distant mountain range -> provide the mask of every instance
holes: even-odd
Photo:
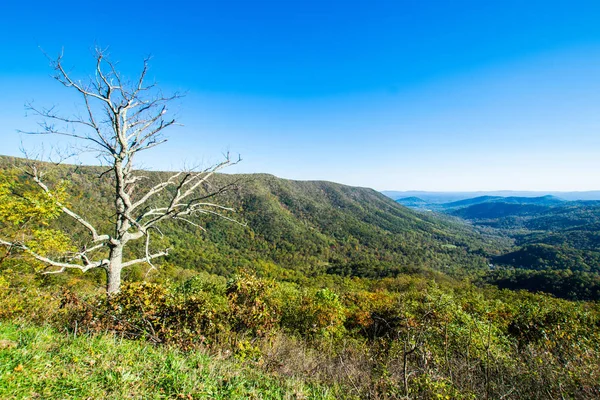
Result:
[[[542,205],[546,206],[555,205],[565,202],[561,199],[552,195],[545,195],[547,196],[533,197],[520,197],[512,196],[508,197],[494,196],[483,196],[442,204],[443,207],[447,209],[459,208],[469,206],[486,203],[500,203],[524,205],[525,204]]]
[[[446,203],[486,196],[495,197],[541,197],[550,195],[560,199],[573,201],[578,200],[600,200],[600,190],[594,191],[564,192],[551,191],[547,192],[533,191],[513,191],[508,190],[504,191],[488,191],[466,192],[442,192],[420,191],[382,191],[383,194],[395,200],[403,198],[418,198],[428,203],[435,204]]]
[[[468,219],[472,219],[471,214],[476,214],[480,218],[490,217],[485,214],[491,212],[493,218],[514,214],[520,214],[524,210],[535,211],[533,210],[541,211],[542,208],[552,206],[568,203],[568,202],[552,195],[548,195],[537,197],[518,197],[514,196],[506,197],[486,195],[467,199],[444,203],[429,202],[419,197],[409,197],[396,199],[396,202],[410,208],[417,209],[443,212],[459,216]]]

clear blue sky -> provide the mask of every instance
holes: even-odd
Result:
[[[94,45],[109,46],[113,59],[118,60],[125,75],[134,76],[145,54],[153,54],[151,74],[165,90],[188,90],[178,112],[184,127],[172,129],[169,142],[143,160],[146,167],[157,169],[178,168],[185,162],[214,161],[225,150],[241,154],[244,161],[229,172],[265,172],[292,179],[319,179],[389,190],[583,190],[600,189],[600,1],[472,1],[246,0],[60,2],[3,1],[0,7],[0,88],[0,154],[18,155],[21,140],[30,148],[41,140],[21,137],[15,130],[29,128],[34,120],[25,117],[23,103],[33,99],[41,105],[57,104],[66,111],[75,103],[66,90],[49,78],[50,69],[38,46],[55,55],[64,47],[65,61],[77,73],[86,73],[92,66],[91,49]]]

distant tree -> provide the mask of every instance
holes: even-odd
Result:
[[[151,231],[160,232],[157,225],[167,220],[180,220],[204,230],[195,218],[199,215],[214,215],[235,221],[224,214],[233,210],[210,200],[216,195],[224,191],[224,187],[213,188],[208,181],[217,171],[240,161],[232,161],[227,153],[223,161],[205,169],[182,171],[171,174],[162,181],[150,184],[143,172],[135,169],[136,155],[166,142],[163,131],[176,123],[175,119],[167,118],[167,105],[182,96],[176,93],[167,97],[153,84],[145,83],[149,59],[145,59],[139,76],[133,81],[126,80],[116,68],[116,64],[107,59],[105,50],[96,49],[93,76],[85,81],[75,80],[63,65],[62,54],[51,62],[57,82],[81,95],[83,114],[71,116],[61,115],[53,108],[39,108],[29,104],[28,109],[42,118],[39,131],[26,133],[66,136],[79,142],[86,151],[94,153],[106,168],[102,175],[110,179],[113,198],[108,215],[112,215],[109,232],[101,232],[85,217],[67,205],[45,181],[43,171],[33,162],[26,172],[40,190],[64,213],[89,233],[89,242],[76,252],[53,259],[38,253],[24,242],[0,237],[0,244],[13,251],[21,250],[49,267],[43,273],[56,274],[71,269],[86,271],[97,268],[105,269],[107,277],[106,291],[110,295],[120,290],[122,269],[146,262],[153,268],[152,260],[168,254],[168,248],[151,252]],[[130,242],[145,240],[144,254],[137,258],[125,259],[124,250]]]

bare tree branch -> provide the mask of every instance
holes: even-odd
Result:
[[[166,250],[150,255],[146,256],[146,257],[133,260],[122,263],[123,268],[128,267],[137,264],[146,262],[147,263],[152,260],[156,258],[162,257],[168,255],[168,251]]]
[[[91,269],[101,267],[108,263],[108,260],[101,260],[87,263],[83,265],[71,263],[67,263],[53,260],[44,256],[40,255],[32,250],[24,244],[20,243],[15,243],[6,241],[0,238],[0,245],[10,248],[16,248],[25,252],[39,261],[50,266],[61,268],[58,270],[48,271],[44,271],[43,274],[51,274],[63,272],[68,269],[78,269],[85,272]]]
[[[93,242],[104,241],[111,239],[109,235],[99,235],[94,227],[90,223],[58,201],[55,202],[61,208],[64,213],[68,215],[74,219],[79,223],[89,230],[92,235]],[[39,174],[36,168],[34,166],[32,173],[32,177],[35,183],[42,188],[42,190],[48,194],[48,196],[53,197],[52,193],[46,185],[42,182]]]

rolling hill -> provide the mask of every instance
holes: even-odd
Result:
[[[447,203],[441,204],[442,209],[453,209],[482,204],[489,203],[520,204],[518,205],[536,205],[547,206],[558,205],[564,201],[552,195],[545,195],[547,196],[533,197],[521,197],[511,196],[507,197],[495,196],[483,196]]]
[[[487,254],[499,254],[498,247],[506,248],[506,244],[492,236],[482,236],[472,227],[456,220],[419,213],[405,207],[374,190],[320,181],[291,181],[264,174],[240,175],[221,174],[215,178],[214,185],[236,184],[237,188],[222,195],[218,201],[239,211],[236,218],[248,224],[243,226],[211,216],[202,221],[207,233],[182,222],[166,224],[162,231],[173,249],[165,262],[179,267],[227,275],[241,267],[249,267],[268,273],[275,271],[297,278],[324,273],[373,277],[390,276],[402,271],[426,268],[441,269],[445,271],[461,271],[485,266]],[[90,215],[100,225],[111,215],[102,209],[111,201],[110,183],[107,177],[99,178],[99,167],[59,166],[54,174],[56,181],[69,177],[73,207],[85,215]],[[58,222],[75,234],[82,233],[66,218]],[[4,158],[0,164],[6,167],[22,160]],[[149,182],[155,181],[163,172],[148,172]]]

